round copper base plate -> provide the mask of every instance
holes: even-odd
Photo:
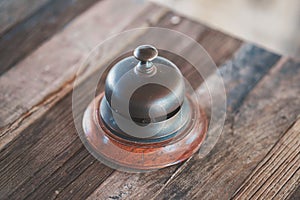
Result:
[[[123,171],[140,172],[150,171],[176,164],[185,160],[193,154],[200,148],[201,144],[205,137],[207,129],[207,119],[205,113],[198,105],[192,104],[192,109],[198,111],[189,128],[185,129],[186,133],[178,133],[179,139],[175,139],[153,144],[145,144],[129,141],[125,141],[120,138],[114,137],[112,133],[107,129],[100,117],[99,108],[100,102],[103,96],[103,93],[98,96],[90,103],[85,112],[83,118],[83,132],[80,137],[84,144],[91,154],[103,163],[115,169]]]

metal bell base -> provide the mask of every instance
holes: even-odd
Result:
[[[104,96],[103,92],[91,102],[84,113],[83,120],[83,133],[81,136],[82,141],[91,154],[103,163],[115,169],[130,172],[143,172],[152,171],[179,163],[187,159],[195,153],[200,147],[205,137],[207,129],[207,119],[205,114],[201,107],[194,102],[191,97],[187,97],[192,115],[188,123],[175,134],[171,137],[160,141],[148,142],[145,143],[126,139],[119,136],[109,129],[101,117],[100,108],[101,101]]]

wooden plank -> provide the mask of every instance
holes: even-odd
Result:
[[[16,24],[22,21],[26,18],[31,15],[43,6],[52,0],[25,0],[21,1],[15,0],[2,0],[0,3],[0,35],[12,27]]]
[[[294,190],[296,186],[295,181],[300,181],[300,120],[298,119],[294,125],[290,128],[283,135],[259,165],[255,169],[239,189],[234,198],[235,199],[280,199],[284,199]]]
[[[181,187],[187,191],[193,187],[199,180],[188,181],[184,183],[186,186],[181,186],[177,189],[174,188],[174,191],[165,191],[164,188],[166,187],[177,177],[185,170],[187,166],[191,167],[190,161],[183,164],[171,167],[169,168],[175,172],[161,175],[161,171],[154,172],[149,174],[123,174],[120,172],[115,172],[104,182],[100,186],[88,199],[107,199],[111,197],[118,199],[149,199],[155,196],[159,199],[161,198],[170,199],[181,199],[185,197],[186,193],[177,195],[176,192],[180,192],[180,187]],[[221,67],[221,70],[225,80],[225,84],[227,87],[228,98],[238,98],[238,101],[232,101],[240,104],[244,97],[239,94],[248,95],[245,91],[249,91],[248,85],[254,86],[266,72],[265,68],[269,69],[278,61],[279,56],[268,52],[262,49],[255,47],[252,45],[244,45],[239,50],[232,61],[227,62],[227,64]],[[193,161],[192,162],[197,169],[188,172],[194,177],[199,177],[198,172],[201,173],[201,169],[207,167]],[[257,79],[253,79],[247,78],[250,74],[244,72],[251,70],[252,74],[256,75]],[[153,177],[164,177],[160,179],[155,178],[145,184],[143,180],[148,179],[148,176]],[[213,54],[219,53],[218,48],[211,48],[217,50],[209,53],[214,57],[219,57]],[[228,104],[228,110],[232,110],[233,104]],[[208,41],[212,41],[215,34]],[[220,43],[215,43],[216,47],[218,47]],[[260,63],[268,63],[264,66]],[[131,187],[127,187],[128,183],[130,183]],[[243,83],[241,87],[238,83]],[[200,188],[195,187],[196,191]],[[114,185],[117,181],[119,184]],[[231,91],[235,91],[239,90],[234,93]]]
[[[83,1],[65,0],[53,0],[47,4],[37,12],[27,19],[21,23],[12,28],[0,37],[0,61],[1,65],[0,70],[0,75],[4,73],[12,67],[17,63],[28,55],[42,43],[60,30],[65,26],[75,17],[85,10],[98,1],[99,0],[87,0]]]
[[[0,137],[0,149],[20,133],[20,131],[30,124],[32,120],[36,119],[63,96],[71,90],[77,69],[80,64],[82,59],[85,58],[91,49],[110,35],[118,32],[122,30],[137,16],[143,13],[151,5],[137,4],[130,0],[126,0],[121,2],[116,1],[106,1],[100,2],[88,11],[78,18],[65,29],[50,40],[45,43],[29,56],[16,66],[0,77],[0,88],[1,92],[0,97],[0,128],[1,132]],[[150,21],[167,10],[158,8],[152,15],[146,15]],[[142,26],[148,23],[144,20],[134,26]],[[125,5],[127,9],[122,9]]]
[[[230,116],[224,130],[224,133],[211,153],[205,158],[200,160],[195,157],[182,169],[180,174],[168,182],[164,188],[156,194],[156,199],[173,198],[179,198],[183,197],[187,199],[194,198],[213,199],[226,198],[230,198],[258,164],[265,157],[272,147],[290,125],[296,119],[300,112],[299,86],[300,80],[299,68],[300,64],[293,60],[282,59],[271,71],[250,93],[234,117]]]
[[[50,198],[55,197],[63,199],[73,196],[75,198],[85,198],[92,192],[93,188],[97,188],[113,171],[112,169],[105,167],[99,162],[94,162],[95,160],[83,147],[77,135],[73,123],[71,104],[71,93],[70,93],[44,115],[35,121],[1,151],[0,156],[1,168],[0,176],[2,180],[5,180],[5,184],[0,185],[1,194],[6,194],[7,197],[17,199],[24,197],[39,199],[46,196]],[[192,31],[190,35],[196,38],[203,33],[200,25],[191,23],[187,20],[183,20],[181,25],[176,26],[176,30],[185,29],[187,25],[191,27],[198,27],[198,29],[189,29]],[[228,46],[228,51],[224,52],[223,56],[227,56],[238,48],[240,41],[232,42]],[[171,176],[174,171],[171,169],[160,170],[161,182]],[[169,13],[155,24],[162,26],[167,26],[169,19]],[[151,7],[152,12],[147,11],[154,17],[161,16],[160,10],[155,7]],[[82,84],[82,98],[88,92],[86,84]],[[140,180],[148,182],[156,180],[154,175]],[[231,41],[234,40],[220,33],[219,36],[224,42],[226,37]],[[82,184],[88,181],[87,177],[93,177],[93,181],[88,184]],[[146,19],[138,17],[139,20],[133,24],[139,24]],[[88,79],[98,79],[97,73]],[[159,189],[158,184],[152,182],[152,186],[157,185],[153,188]],[[80,169],[71,168],[78,165],[81,166]],[[84,107],[80,108],[83,113]],[[213,56],[215,52],[210,52]],[[212,44],[217,46],[217,43]]]

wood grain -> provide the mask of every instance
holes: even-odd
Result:
[[[296,186],[295,181],[300,181],[300,120],[298,119],[293,126],[288,129],[278,141],[264,159],[259,164],[239,189],[237,194],[233,197],[235,199],[284,199],[294,190]]]
[[[0,149],[18,135],[23,128],[30,124],[32,120],[36,119],[63,96],[71,90],[75,75],[79,65],[93,47],[110,35],[118,32],[124,29],[135,17],[140,15],[150,5],[136,4],[129,0],[121,3],[118,1],[106,1],[100,2],[88,11],[79,17],[60,33],[45,43],[20,63],[0,77],[0,88],[1,92],[0,97],[0,122],[1,132]],[[163,9],[157,8],[157,11],[150,15],[146,15],[151,22],[151,16],[156,17]],[[146,20],[144,20],[134,26],[143,26]],[[110,18],[100,21],[109,14]],[[126,5],[127,9],[121,9]],[[119,16],[129,16],[122,18]],[[82,38],[85,38],[83,42]]]

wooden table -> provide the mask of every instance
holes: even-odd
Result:
[[[140,1],[92,0],[85,1],[59,0],[30,1],[32,5],[22,5],[16,0],[4,0],[0,15],[10,18],[1,18],[0,59],[0,109],[0,199],[177,199],[300,199],[300,63],[291,58],[278,55],[249,43],[241,41],[183,17],[177,24],[171,18],[177,14],[165,8]],[[132,28],[149,26],[162,27],[183,32],[201,44],[217,64],[224,79],[227,96],[227,117],[222,135],[215,147],[206,158],[200,159],[195,156],[180,164],[150,173],[134,174],[116,171],[102,164],[89,154],[76,133],[72,113],[72,90],[76,71],[81,62],[94,46],[115,33]]]

